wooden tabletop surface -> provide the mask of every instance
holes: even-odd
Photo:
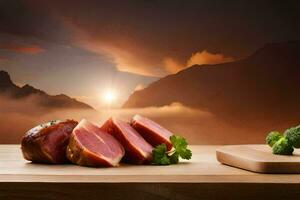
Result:
[[[142,166],[121,164],[121,167],[109,168],[96,168],[82,167],[70,164],[66,165],[56,165],[34,164],[23,159],[19,145],[0,145],[0,182],[40,182],[63,183],[113,183],[151,183],[155,182],[162,183],[284,183],[300,183],[300,174],[263,174],[255,173],[220,164],[216,159],[215,150],[220,146],[190,146],[193,153],[193,158],[189,161],[182,161],[179,165],[161,166],[144,165]]]

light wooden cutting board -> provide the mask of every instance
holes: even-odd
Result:
[[[295,149],[293,156],[275,155],[271,153],[271,148],[266,145],[230,145],[221,147],[216,150],[216,156],[218,161],[224,164],[243,169],[255,172],[264,173],[300,173],[300,151]]]

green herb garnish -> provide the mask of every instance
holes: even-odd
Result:
[[[164,165],[177,164],[179,161],[179,157],[180,157],[187,160],[191,159],[192,155],[192,154],[191,150],[187,148],[188,144],[185,139],[185,138],[178,136],[174,135],[170,137],[171,144],[172,142],[173,148],[169,151],[167,151],[167,147],[166,144],[162,144],[155,147],[152,152],[153,160],[152,159],[152,164],[157,165]]]

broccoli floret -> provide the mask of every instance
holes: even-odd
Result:
[[[293,146],[293,147],[298,148],[300,148],[300,126],[296,126],[298,127],[293,127],[289,129],[286,130],[284,134],[285,136]]]
[[[272,148],[273,154],[286,155],[292,155],[294,150],[294,149],[288,140],[284,137],[281,138],[274,144]]]
[[[283,137],[279,132],[275,131],[271,132],[270,132],[266,138],[266,143],[271,147],[280,139]]]

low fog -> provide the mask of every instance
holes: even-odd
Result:
[[[187,107],[178,103],[174,103],[168,106],[131,109],[104,109],[99,111],[87,110],[73,110],[67,109],[51,110],[36,106],[34,98],[30,98],[19,100],[13,100],[1,97],[0,100],[0,143],[19,143],[26,131],[39,124],[54,119],[74,119],[79,121],[84,118],[100,126],[105,120],[112,116],[118,117],[128,121],[135,114],[141,114],[159,123],[176,134],[181,135],[187,138],[190,144],[225,144],[248,143],[264,143],[264,137],[269,128],[260,125],[254,126],[238,125],[219,119],[211,113]]]

